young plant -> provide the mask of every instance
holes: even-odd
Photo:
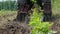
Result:
[[[49,30],[49,27],[53,24],[49,24],[49,22],[41,22],[40,19],[43,13],[38,13],[38,10],[35,8],[36,9],[32,9],[33,13],[31,16],[29,24],[32,28],[32,32],[31,30],[30,34],[47,34],[52,30]]]

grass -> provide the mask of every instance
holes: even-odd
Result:
[[[52,0],[52,9],[53,15],[60,14],[60,0]]]
[[[0,12],[0,16],[8,15],[12,14],[16,14],[18,12],[16,11],[5,10],[1,10]]]

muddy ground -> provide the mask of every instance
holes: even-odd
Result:
[[[29,26],[25,23],[21,23],[17,21],[13,21],[16,17],[17,14],[10,14],[12,15],[7,15],[0,17],[0,34],[29,34],[31,30],[30,26]],[[57,34],[60,34],[60,15],[55,15],[54,17],[53,15],[52,21],[50,21],[54,23],[52,27],[51,28],[52,30],[57,31]]]

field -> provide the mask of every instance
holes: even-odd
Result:
[[[29,34],[31,30],[31,28],[25,23],[21,23],[17,21],[14,21],[14,19],[15,19],[17,15],[17,11],[15,10],[16,11],[6,10],[1,10],[0,13],[0,34]],[[53,23],[52,27],[50,29],[54,31],[57,31],[57,34],[60,34],[60,0],[56,0],[58,1],[54,0],[54,2],[52,2],[52,18],[51,23]]]
[[[0,26],[2,26],[2,24],[4,24],[8,22],[9,21],[11,21],[16,18],[17,11],[13,11],[4,10],[0,11],[0,24],[1,22]]]
[[[29,26],[25,23],[21,23],[17,21],[12,21],[16,18],[17,14],[17,11],[13,11],[3,10],[5,11],[0,11],[0,34],[15,34],[13,33],[18,34],[23,34],[23,32],[26,34],[28,34],[30,31],[30,27],[27,27]],[[15,32],[15,30],[16,30],[16,31]]]

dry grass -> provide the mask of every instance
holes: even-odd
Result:
[[[18,13],[16,12],[18,11],[13,11],[5,10],[1,10],[0,12],[0,16],[9,15]]]

